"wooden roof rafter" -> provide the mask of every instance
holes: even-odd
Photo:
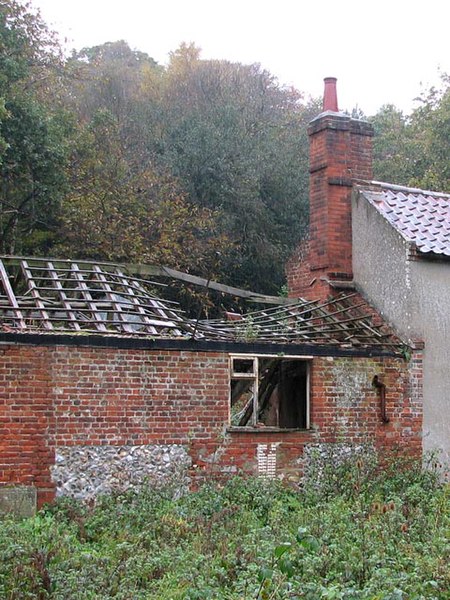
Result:
[[[70,321],[71,326],[77,331],[82,330],[78,322],[77,323],[76,315],[71,305],[68,297],[59,278],[54,266],[50,260],[47,264],[51,280],[52,281],[62,305],[67,311]]]
[[[346,346],[350,345],[363,346],[373,346],[391,348],[400,348],[402,343],[394,334],[383,325],[375,325],[365,302],[359,301],[358,295],[353,293],[336,297],[322,303],[299,300],[296,305],[285,305],[247,313],[239,319],[225,322],[219,320],[202,322],[202,326],[208,331],[207,335],[212,336],[212,330],[217,338],[224,337],[229,339],[246,340],[252,339],[269,342],[291,342]]]
[[[170,338],[226,342],[260,342],[270,344],[302,344],[346,348],[375,348],[400,353],[404,345],[381,320],[374,319],[372,311],[357,293],[342,294],[323,302],[290,299],[276,306],[270,297],[265,308],[248,312],[243,315],[234,315],[237,319],[194,320],[187,317],[176,302],[160,298],[155,292],[155,283],[136,276],[129,272],[125,265],[85,261],[73,261],[45,258],[2,257],[0,261],[0,328],[9,332],[68,332],[74,334],[90,333],[100,335],[144,336],[165,339]]]
[[[153,292],[153,282],[138,282],[114,264],[62,261],[57,259],[17,258],[10,260],[6,256],[0,262],[0,323],[6,330],[33,332],[42,330],[47,332],[64,331],[107,334],[148,335],[158,337],[183,337],[184,332],[182,312],[176,303],[159,299]]]

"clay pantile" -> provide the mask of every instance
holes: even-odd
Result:
[[[400,234],[407,241],[414,244],[420,253],[450,256],[450,195],[442,193],[403,187],[377,182],[367,182],[367,186],[361,183],[358,187],[361,193],[367,200]]]

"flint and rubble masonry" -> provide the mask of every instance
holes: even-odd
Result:
[[[38,506],[53,499],[56,493],[88,498],[97,492],[131,488],[145,481],[179,480],[180,488],[195,485],[205,477],[224,477],[241,472],[279,477],[298,482],[304,468],[303,448],[311,444],[323,443],[370,444],[383,453],[399,448],[420,456],[422,415],[420,354],[408,362],[401,358],[384,357],[314,358],[311,365],[311,430],[229,429],[229,355],[225,352],[212,352],[61,346],[49,345],[3,344],[0,349],[0,481],[3,486],[31,486],[37,488]],[[381,422],[378,395],[370,383],[375,373],[386,386],[388,425]]]

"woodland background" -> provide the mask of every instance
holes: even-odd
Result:
[[[183,44],[172,52],[167,66],[160,66],[149,55],[130,48],[125,41],[110,42],[65,56],[56,36],[25,3],[12,0],[0,0],[0,253],[162,264],[255,291],[278,294],[284,283],[284,263],[306,231],[308,220],[308,156],[307,123],[320,112],[320,101],[308,99],[301,91],[281,86],[277,79],[258,64],[247,65],[220,60],[202,60],[199,47]],[[442,73],[440,89],[431,88],[419,98],[416,109],[408,116],[391,104],[383,107],[371,117],[355,109],[352,116],[368,119],[375,127],[375,179],[450,193],[450,76]]]

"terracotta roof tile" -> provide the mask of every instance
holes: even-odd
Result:
[[[440,255],[450,256],[450,195],[441,193],[428,191],[412,188],[405,188],[377,182],[368,182],[367,188],[364,184],[359,186],[360,192],[391,225],[409,242],[414,244],[421,253],[430,253]]]

